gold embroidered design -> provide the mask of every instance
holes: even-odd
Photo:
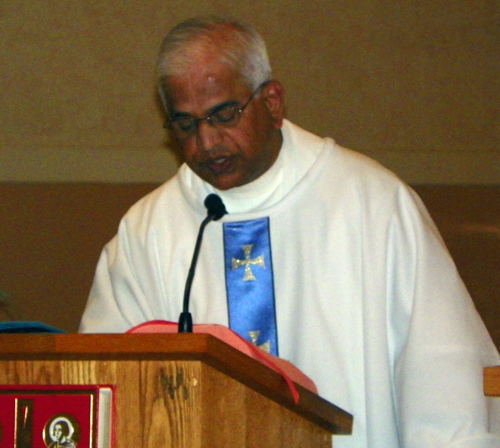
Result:
[[[267,353],[271,354],[271,342],[269,341],[265,342],[264,344],[258,345],[258,339],[260,335],[260,330],[256,330],[258,331],[249,331],[248,334],[250,338],[251,343],[261,349]]]
[[[251,268],[252,265],[261,267],[265,269],[265,263],[263,254],[256,258],[251,259],[251,254],[254,244],[241,246],[245,255],[245,259],[243,260],[232,258],[232,269],[235,270],[244,265],[244,276],[243,281],[253,281],[257,280],[252,271]]]

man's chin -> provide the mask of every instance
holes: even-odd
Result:
[[[237,170],[233,168],[223,172],[217,172],[208,169],[200,170],[196,173],[200,178],[214,187],[218,190],[224,191],[227,190],[245,185],[256,179],[249,172]]]
[[[241,186],[236,182],[231,180],[221,179],[214,179],[206,181],[209,183],[218,190],[223,191],[229,190],[236,187]]]
[[[233,188],[238,187],[244,184],[243,180],[238,176],[227,174],[223,174],[219,175],[215,175],[205,176],[201,178],[218,190],[223,191],[229,190]]]

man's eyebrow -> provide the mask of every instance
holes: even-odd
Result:
[[[231,107],[238,106],[240,103],[236,101],[226,101],[210,108],[204,116],[206,116],[205,117],[218,112],[229,107]],[[195,117],[191,114],[186,112],[176,111],[175,109],[171,109],[169,112],[172,118],[173,117],[181,117],[185,118],[190,117],[194,118]]]
[[[238,106],[239,104],[239,102],[235,101],[226,101],[209,109],[208,115],[209,114],[215,113],[219,111],[227,108],[230,107]]]

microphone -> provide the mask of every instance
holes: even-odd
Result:
[[[183,309],[180,315],[178,325],[178,333],[193,333],[193,328],[192,317],[189,311],[189,301],[192,282],[194,278],[195,271],[202,240],[204,230],[209,221],[218,220],[227,213],[225,206],[220,197],[215,194],[210,194],[205,199],[204,204],[207,210],[207,216],[202,222],[200,226],[192,259],[186,282],[183,301]]]
[[[225,214],[227,214],[227,212],[224,204],[219,196],[215,194],[210,194],[205,198],[204,204],[207,209],[208,215],[213,216],[212,220],[217,220],[221,218]]]

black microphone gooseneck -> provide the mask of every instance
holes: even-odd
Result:
[[[210,221],[219,219],[227,213],[226,209],[220,197],[215,194],[210,194],[205,199],[204,204],[208,212],[207,216],[201,223],[197,238],[192,260],[186,281],[183,302],[183,310],[179,318],[178,329],[178,333],[193,333],[193,328],[192,317],[189,311],[189,303],[191,287],[194,277],[198,257],[205,227]]]

